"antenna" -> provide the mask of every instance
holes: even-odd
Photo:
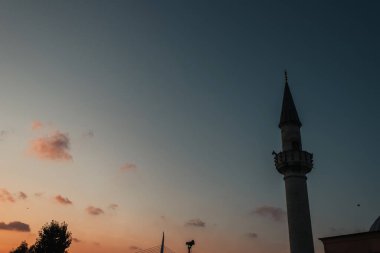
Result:
[[[164,242],[164,231],[163,233],[161,246],[160,253],[164,253],[164,247],[165,249]]]
[[[288,81],[288,74],[286,68],[285,70],[285,82],[287,85]]]

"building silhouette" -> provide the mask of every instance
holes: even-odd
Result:
[[[289,87],[287,74],[285,71],[285,84],[281,114],[279,126],[281,130],[282,144],[282,151],[279,153],[273,152],[276,170],[284,176],[286,195],[290,250],[291,253],[314,253],[313,237],[311,223],[310,212],[307,189],[306,176],[313,168],[313,154],[307,152],[302,149],[301,133],[300,129],[302,125],[300,121],[292,95]],[[320,238],[324,246],[325,253],[380,253],[380,216],[373,224],[368,232],[349,234]]]
[[[289,87],[287,73],[285,71],[285,84],[282,105],[279,127],[281,129],[282,151],[278,153],[273,151],[275,166],[278,172],[284,176],[286,195],[286,199],[288,222],[290,249],[290,253],[314,253],[314,247],[309,204],[307,188],[307,179],[306,175],[313,169],[313,154],[302,149],[301,131],[300,131],[302,124],[299,118],[293,98]],[[342,235],[320,238],[324,246],[325,253],[380,253],[380,217],[378,217],[368,232]],[[163,232],[161,244],[150,248],[138,251],[137,253],[174,253],[171,249],[166,247]],[[189,246],[189,243],[194,246],[194,240],[185,244]],[[192,247],[188,247],[189,252]]]
[[[285,84],[281,114],[279,126],[281,130],[282,144],[282,151],[279,153],[273,152],[275,162],[276,170],[284,176],[286,196],[290,250],[291,253],[314,253],[313,237],[312,232],[310,213],[307,189],[306,176],[313,168],[313,155],[302,149],[301,133],[300,129],[302,125],[299,119],[298,114],[292,96],[288,83],[287,73],[285,71]]]
[[[325,253],[380,253],[380,217],[378,217],[370,228],[368,232],[357,233],[320,238],[324,246]]]

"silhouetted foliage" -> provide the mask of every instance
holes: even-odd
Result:
[[[46,223],[39,232],[38,237],[36,240],[35,244],[28,249],[28,244],[24,241],[15,249],[9,252],[11,253],[67,253],[67,249],[70,245],[72,240],[71,233],[67,229],[68,225],[64,222],[60,224],[57,221],[53,220],[50,223]]]
[[[9,252],[11,253],[67,253],[66,249],[70,246],[72,240],[71,233],[67,229],[68,225],[64,222],[60,224],[56,221],[52,220],[50,224],[46,223],[39,232],[39,235],[37,239],[35,244],[28,249],[28,245],[24,240],[19,247]]]
[[[15,249],[11,250],[10,253],[26,253],[30,252],[28,250],[28,244],[24,241],[22,241],[20,245]]]
[[[70,245],[72,240],[71,233],[67,229],[68,225],[64,222],[60,224],[56,221],[52,220],[50,224],[45,224],[39,232],[39,236],[37,239],[35,244],[30,248],[30,253],[63,253],[67,252],[66,250]]]

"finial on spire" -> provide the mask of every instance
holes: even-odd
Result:
[[[285,71],[285,83],[288,84],[288,76],[286,68]]]

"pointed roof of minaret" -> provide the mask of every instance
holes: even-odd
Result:
[[[301,127],[302,125],[299,119],[298,115],[290,90],[288,83],[288,80],[287,71],[285,71],[285,85],[283,99],[281,115],[279,126],[280,128],[284,125],[290,123],[295,124]]]

